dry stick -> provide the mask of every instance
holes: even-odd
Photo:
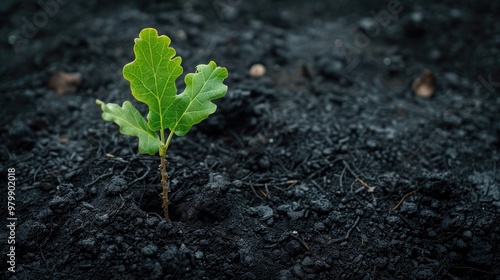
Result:
[[[289,180],[281,182],[272,183],[273,187],[274,186],[275,186],[294,185],[300,182],[298,181],[300,180],[295,180],[291,179],[293,180]],[[270,183],[255,183],[242,181],[243,184],[254,187],[267,187]]]
[[[347,166],[345,166],[339,178],[339,182],[341,191],[343,191],[343,182],[342,178],[344,177],[345,171],[347,168]]]
[[[140,177],[137,178],[132,181],[131,182],[127,184],[127,188],[128,187],[142,180],[149,174],[150,170],[151,169],[147,166],[146,165],[147,169],[146,172]]]
[[[302,247],[303,245],[305,249],[308,250],[310,249],[306,242],[301,239],[296,235],[294,234],[290,234],[291,237],[295,239],[300,243],[301,243]]]
[[[109,176],[113,175],[113,169],[115,168],[112,168],[111,172],[107,173],[101,175],[91,182],[85,185],[84,186],[84,187],[88,187],[94,184],[101,179],[102,179]]]
[[[345,236],[340,238],[334,239],[327,243],[329,244],[333,243],[337,243],[342,242],[348,239],[352,231],[358,224],[360,220],[360,216],[358,216],[352,227],[348,230]]]
[[[365,182],[361,179],[360,178],[356,178],[357,181],[362,185],[367,188],[370,193],[373,193],[375,189],[375,187],[371,187]]]
[[[343,160],[343,163],[345,167],[356,179],[357,180],[359,179],[358,175],[353,171],[345,160]],[[351,185],[351,191],[352,193],[352,189],[354,182],[354,180],[353,183]]]
[[[485,191],[485,196],[488,196],[490,191],[490,187],[496,182],[496,172],[497,174],[496,162],[494,162],[494,169],[492,181],[489,183]]]
[[[392,210],[396,210],[408,196],[412,194],[417,192],[420,188],[419,188],[417,189],[416,189],[404,195],[402,199],[399,202],[393,209],[392,207]]]
[[[359,176],[353,171],[345,160],[343,160],[343,163],[345,167],[355,178],[359,178]]]
[[[463,266],[459,266],[451,265],[452,268],[469,269],[477,271],[491,275],[493,274],[489,271],[487,271],[479,269],[473,267]]]
[[[311,183],[315,185],[323,194],[326,194],[325,190],[316,182],[314,181],[316,180],[311,180]]]
[[[130,166],[135,159],[136,158],[132,158],[132,159],[128,161],[127,166],[119,173],[122,175],[124,175],[128,170]]]

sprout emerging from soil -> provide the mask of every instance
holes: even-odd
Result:
[[[217,106],[211,101],[225,96],[228,87],[222,83],[228,75],[227,68],[219,67],[212,60],[207,64],[197,65],[195,73],[190,73],[185,76],[186,89],[178,95],[175,81],[183,72],[183,68],[180,66],[182,59],[176,55],[176,51],[170,47],[170,38],[164,35],[158,36],[157,30],[150,28],[145,28],[140,33],[134,44],[135,61],[125,65],[123,69],[123,77],[130,82],[132,94],[136,99],[149,107],[147,122],[137,109],[129,101],[125,101],[121,107],[117,104],[110,103],[106,104],[100,100],[96,100],[97,105],[101,105],[103,120],[112,121],[119,125],[121,134],[139,137],[139,143],[138,148],[140,153],[153,155],[159,153],[161,160],[160,166],[161,176],[163,207],[165,218],[169,220],[168,203],[168,175],[166,171],[167,153],[173,135],[182,136],[188,133],[192,126],[199,123],[216,111]]]

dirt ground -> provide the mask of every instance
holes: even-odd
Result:
[[[500,279],[500,190],[499,186],[500,152],[500,3],[493,1],[356,1],[267,1],[229,0],[155,1],[140,3],[129,1],[6,1],[0,4],[1,23],[0,63],[0,162],[2,189],[1,269],[5,279]],[[117,125],[102,120],[95,99],[117,103],[132,99],[128,82],[121,76],[122,67],[133,59],[132,44],[143,27],[152,27],[171,38],[186,72],[193,72],[196,65],[213,60],[229,70],[227,97],[216,101],[219,110],[184,136],[172,139],[167,169],[171,177],[171,221],[162,217],[159,157],[137,153],[137,139],[119,134]],[[249,73],[255,63],[265,66],[263,76]],[[49,82],[58,71],[77,75],[58,75],[65,83]],[[135,102],[144,115],[148,108]]]

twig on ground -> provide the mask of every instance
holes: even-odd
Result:
[[[296,240],[300,243],[301,243],[302,247],[303,245],[305,249],[308,250],[310,249],[306,242],[304,241],[297,236],[297,234],[291,233],[290,236]]]
[[[358,224],[360,220],[360,217],[358,216],[352,227],[348,230],[345,236],[340,238],[334,239],[329,242],[328,243],[328,244],[333,243],[337,243],[342,242],[348,239],[352,231]]]
[[[393,209],[392,207],[392,210],[396,210],[403,202],[408,196],[412,194],[417,192],[417,191],[421,189],[419,188],[417,189],[416,189],[404,195],[402,199],[399,202]]]
[[[326,194],[326,192],[315,180],[311,180],[312,183],[324,194]]]
[[[84,186],[84,187],[88,187],[94,184],[100,180],[106,177],[113,175],[113,167],[112,170],[108,173],[103,174],[98,177],[93,181],[92,182],[85,185]]]
[[[347,166],[345,166],[339,178],[339,182],[341,191],[343,191],[343,179],[345,172],[345,171],[347,168]]]
[[[149,166],[146,166],[147,168],[146,172],[140,177],[139,177],[135,179],[129,183],[127,184],[127,188],[133,184],[137,182],[142,180],[149,174],[150,168]]]

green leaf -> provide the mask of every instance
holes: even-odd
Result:
[[[153,155],[158,152],[162,143],[159,138],[157,133],[149,128],[147,122],[137,109],[133,106],[131,102],[127,101],[124,102],[122,108],[117,104],[110,103],[106,104],[99,100],[96,100],[96,104],[101,105],[103,119],[109,121],[113,121],[120,126],[120,133],[132,136],[137,136],[139,139],[139,151],[140,153]]]
[[[175,101],[169,106],[165,110],[167,116],[167,125],[169,129],[179,136],[183,136],[190,130],[192,126],[199,123],[216,111],[217,106],[211,101],[222,97],[227,93],[227,86],[223,84],[223,80],[228,77],[227,69],[223,67],[217,67],[216,62],[210,61],[208,65],[198,65],[196,68],[197,72],[187,74],[185,78],[186,87],[184,91],[175,97]]]
[[[175,81],[182,74],[183,70],[181,66],[181,57],[174,57],[176,53],[174,49],[169,47],[171,40],[165,35],[159,36],[156,30],[152,28],[145,28],[140,32],[139,37],[135,39],[134,51],[136,59],[123,67],[123,75],[130,83],[131,90],[133,95],[137,100],[146,104],[149,108],[149,112],[147,116],[149,127],[155,131],[162,131],[167,128],[166,124],[166,120],[172,112],[164,109],[169,107],[175,99],[177,92]]]
[[[149,107],[147,122],[129,101],[125,102],[122,107],[116,104],[104,104],[101,100],[96,102],[101,105],[103,119],[117,123],[120,127],[120,133],[139,137],[139,152],[153,154],[159,152],[165,154],[174,133],[179,136],[183,136],[190,130],[192,126],[202,121],[216,111],[217,107],[211,100],[223,97],[227,91],[227,86],[223,84],[223,80],[228,76],[227,68],[219,67],[212,61],[205,65],[201,64],[196,67],[196,73],[190,73],[185,76],[186,89],[177,96],[176,80],[183,72],[180,57],[175,57],[176,53],[174,49],[169,47],[171,40],[165,35],[158,36],[158,32],[152,28],[145,28],[140,33],[134,44],[135,60],[123,67],[123,75],[130,83],[132,94],[136,99]],[[169,137],[165,139],[165,129],[170,129]]]

